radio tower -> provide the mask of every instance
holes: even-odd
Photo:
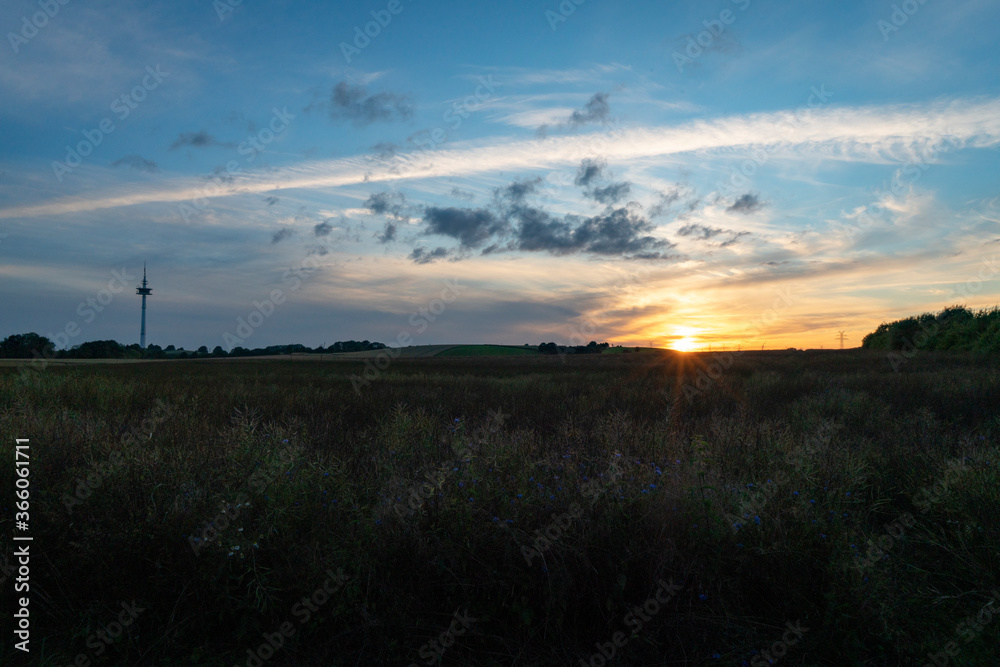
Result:
[[[844,348],[844,341],[847,337],[845,336],[845,332],[841,331],[838,334],[837,338],[839,339],[840,345],[840,349],[843,350]]]
[[[141,349],[145,350],[146,318],[146,297],[150,295],[152,290],[147,287],[146,272],[145,262],[144,265],[144,275],[141,287],[137,287],[137,290],[136,294],[142,296],[142,309],[141,322],[140,345]]]

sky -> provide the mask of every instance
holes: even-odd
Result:
[[[345,2],[6,0],[0,11],[0,337],[34,331],[65,347],[91,340],[139,341],[141,298],[134,293],[146,264],[149,283],[146,342],[190,349],[299,343],[313,347],[351,339],[403,344],[598,342],[692,349],[824,348],[857,346],[879,323],[955,305],[983,308],[1000,304],[1000,48],[994,34],[1000,18],[997,0],[775,1],[508,0],[502,3],[389,0]]]

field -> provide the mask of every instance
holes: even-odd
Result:
[[[251,359],[50,366],[22,374],[16,364],[0,366],[0,427],[6,443],[30,437],[31,655],[15,654],[8,620],[0,642],[2,664],[61,665],[568,665],[925,665],[997,665],[1000,591],[1000,365],[995,358],[920,351],[894,372],[884,353],[868,350],[691,354],[663,352],[556,356],[443,356],[396,357],[365,386],[351,382],[371,359],[336,354],[319,359]],[[14,451],[3,447],[0,596],[5,612],[15,608],[14,577]]]

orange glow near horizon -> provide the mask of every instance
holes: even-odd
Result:
[[[673,340],[666,346],[676,351],[685,352],[695,351],[704,346],[699,342],[697,334],[702,331],[697,328],[684,326],[674,328],[673,332],[666,337]]]
[[[697,344],[693,338],[685,337],[676,341],[671,345],[671,349],[682,352],[689,352],[697,349]]]

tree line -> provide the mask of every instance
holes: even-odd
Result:
[[[988,309],[972,310],[962,306],[947,307],[938,314],[926,313],[887,323],[883,323],[874,331],[865,336],[862,342],[862,348],[878,350],[902,350],[916,348],[927,350],[964,351],[983,353],[1000,353],[1000,307],[996,306]]]
[[[218,345],[210,352],[206,345],[190,351],[170,345],[164,348],[152,344],[143,349],[137,344],[125,345],[113,340],[89,341],[64,350],[55,350],[54,344],[46,337],[32,332],[12,335],[0,341],[0,358],[87,359],[171,359],[225,357],[243,357],[300,353],[336,353],[383,349],[387,346],[379,342],[349,340],[336,342],[326,347],[310,348],[300,344],[277,345],[251,349],[236,347],[228,352]]]

